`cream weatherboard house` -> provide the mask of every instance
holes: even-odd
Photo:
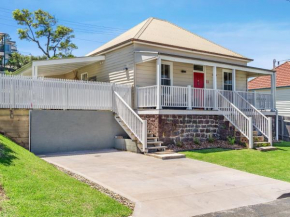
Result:
[[[112,97],[106,98],[100,102],[110,101],[111,110],[116,113],[116,119],[132,139],[137,141],[141,150],[145,152],[151,149],[164,149],[168,143],[190,143],[195,138],[202,140],[212,137],[225,140],[227,136],[236,136],[248,143],[251,149],[258,140],[262,143],[267,142],[271,145],[275,130],[275,119],[276,115],[275,106],[275,71],[246,65],[253,60],[223,47],[171,23],[167,21],[155,18],[149,18],[131,29],[88,54],[84,57],[67,59],[40,61],[33,61],[32,67],[24,68],[21,75],[33,77],[29,80],[41,80],[49,82],[69,82],[68,79],[89,81],[88,82],[76,81],[72,84],[106,85],[98,82],[109,82],[113,88]],[[55,93],[51,93],[49,104],[46,108],[40,106],[37,108],[48,109],[98,109],[102,107],[83,107],[88,102],[83,100],[83,97],[90,101],[99,101],[93,98],[97,89],[90,89],[81,96],[82,100],[76,99],[77,106],[71,107],[63,105],[56,107],[55,103],[59,103],[60,97]],[[271,93],[255,94],[247,91],[248,77],[271,76]],[[115,86],[123,89],[129,85],[133,86],[129,95],[114,90]],[[75,90],[67,90],[68,94]],[[56,84],[55,88],[59,88]]]

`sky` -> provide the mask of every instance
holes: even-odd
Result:
[[[284,0],[173,0],[175,1],[167,0],[121,0],[118,1],[102,0],[11,0],[7,1],[1,0],[0,9],[0,32],[4,32],[9,34],[16,41],[19,52],[23,54],[41,55],[41,52],[34,43],[19,39],[17,33],[17,28],[21,28],[12,17],[12,11],[16,9],[27,9],[31,11],[39,9],[45,10],[57,18],[59,24],[67,26],[74,29],[75,38],[73,41],[79,48],[72,53],[77,56],[83,56],[96,48],[146,19],[150,17],[154,17],[167,20],[192,32],[236,52],[254,60],[248,64],[256,67],[271,68],[273,64],[273,58],[281,62],[290,58],[290,1]]]

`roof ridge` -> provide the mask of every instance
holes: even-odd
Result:
[[[136,38],[137,39],[141,36],[148,26],[152,21],[152,20],[155,18],[151,17],[149,18],[148,18],[146,22],[140,29],[133,38],[135,39]]]
[[[209,42],[214,44],[218,46],[228,50],[236,54],[242,56],[240,57],[248,58],[246,57],[245,56],[238,53],[232,50],[218,44],[203,37],[186,29],[175,24],[166,20],[164,20],[157,18],[153,18],[159,20],[164,21],[181,29],[194,35]]]

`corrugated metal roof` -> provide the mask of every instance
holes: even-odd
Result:
[[[188,49],[204,52],[234,57],[244,59],[251,60],[239,54],[210,41],[167,21],[154,18],[149,18],[131,29],[112,40],[98,48],[92,52],[86,55],[92,55],[100,53],[105,51],[111,48],[130,40],[135,41],[141,41],[152,42],[152,43],[165,45]]]

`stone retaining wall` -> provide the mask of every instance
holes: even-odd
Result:
[[[146,119],[148,124],[148,130],[150,131],[162,141],[164,141],[165,145],[181,143],[192,143],[195,138],[201,141],[205,141],[207,138],[212,137],[218,139],[226,140],[228,136],[235,136],[235,128],[227,121],[225,121],[224,117],[219,115],[140,115],[142,119]]]

